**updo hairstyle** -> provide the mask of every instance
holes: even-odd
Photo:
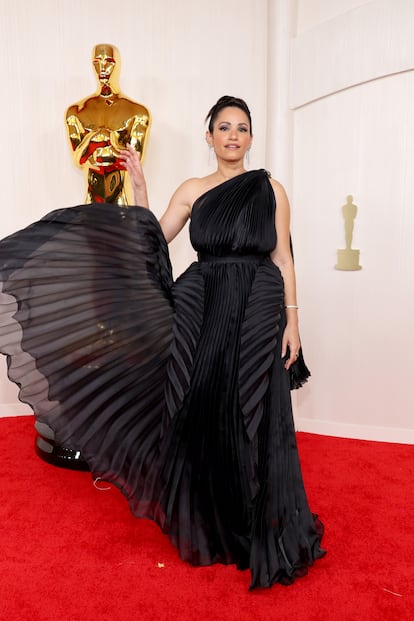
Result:
[[[213,131],[215,121],[219,113],[225,108],[230,107],[234,107],[238,108],[244,112],[247,116],[249,121],[250,129],[250,135],[252,135],[252,124],[250,111],[245,101],[242,99],[226,95],[227,96],[222,96],[210,110],[207,115],[205,119],[206,124],[208,121],[208,130],[211,134]]]

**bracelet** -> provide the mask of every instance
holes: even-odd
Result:
[[[288,309],[290,308],[297,309],[298,311],[299,307],[295,305],[286,305],[285,308]]]

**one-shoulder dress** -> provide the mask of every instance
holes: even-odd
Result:
[[[275,197],[266,170],[254,170],[241,174],[206,192],[194,202],[189,235],[199,258],[173,283],[167,246],[156,218],[147,208],[94,204],[55,210],[37,222],[0,242],[1,289],[0,349],[7,357],[9,378],[20,386],[19,398],[32,407],[37,420],[51,426],[60,445],[81,451],[93,474],[120,487],[136,516],[155,520],[177,548],[181,558],[194,565],[231,564],[251,571],[250,588],[271,586],[275,582],[289,584],[325,553],[320,545],[323,526],[308,506],[296,445],[290,395],[291,379],[281,356],[281,339],[286,322],[282,274],[269,256],[275,245]]]

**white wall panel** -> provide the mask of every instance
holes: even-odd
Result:
[[[372,2],[372,0],[303,0],[298,2],[298,8],[297,31],[298,35],[305,31],[318,26],[325,21],[329,20],[365,4]]]
[[[293,43],[293,77],[291,95],[292,108],[296,108],[309,102],[356,84],[362,83],[385,75],[414,69],[414,38],[412,32],[412,26],[414,22],[414,2],[410,0],[377,0],[364,4],[319,24],[297,36]],[[302,7],[307,2],[301,2]]]
[[[294,233],[296,249],[302,337],[306,355],[313,372],[312,381],[295,396],[297,426],[303,430],[383,440],[414,442],[412,383],[412,356],[414,336],[411,326],[414,309],[413,265],[414,205],[414,71],[403,71],[387,77],[389,67],[383,55],[379,55],[363,83],[335,93],[335,84],[322,73],[315,72],[310,49],[308,61],[295,59],[295,80],[309,69],[315,83],[306,96],[316,100],[294,110]],[[341,41],[352,39],[351,25],[356,23],[362,9],[371,11],[371,22],[366,24],[363,40],[348,53],[349,73],[337,62],[338,84],[355,81],[357,59],[382,38],[392,58],[396,59],[404,43],[406,28],[402,27],[400,39],[383,19],[385,3],[394,7],[394,3],[372,2],[343,16]],[[348,194],[352,194],[359,210],[355,223],[353,247],[361,250],[361,272],[335,271],[336,249],[344,247],[344,227],[341,209]],[[327,39],[315,40],[308,44],[321,46],[315,53],[321,58]],[[341,17],[322,25],[332,27],[329,37],[338,34],[337,26]]]

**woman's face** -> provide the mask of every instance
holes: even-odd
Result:
[[[245,112],[239,108],[235,107],[226,107],[220,111],[215,120],[212,133],[207,130],[206,137],[208,144],[213,147],[218,159],[222,159],[228,161],[236,161],[242,159],[250,147],[252,142],[252,137],[250,131],[250,124],[247,116]]]

